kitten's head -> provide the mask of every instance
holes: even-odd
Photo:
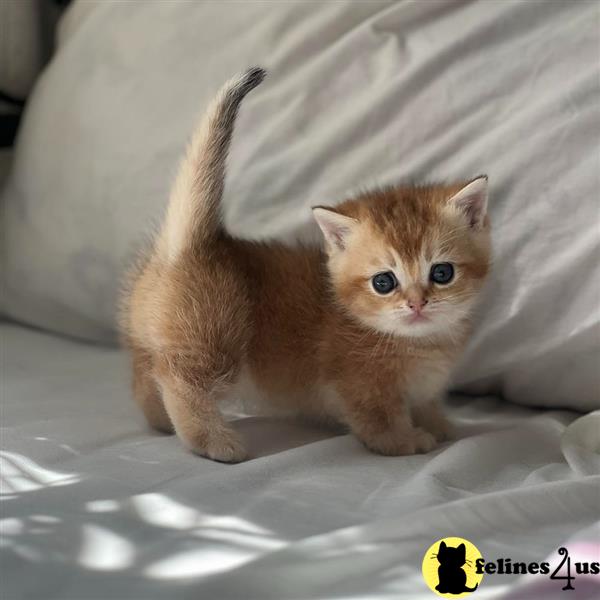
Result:
[[[487,177],[483,176],[465,184],[383,189],[346,202],[334,208],[314,207],[313,214],[325,237],[330,276],[338,302],[352,315],[364,324],[381,332],[412,337],[452,336],[466,320],[488,272],[490,256],[489,221],[486,214],[487,202]]]

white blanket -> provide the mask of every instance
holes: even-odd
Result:
[[[273,598],[433,598],[420,575],[422,557],[429,546],[444,536],[461,536],[473,542],[487,559],[505,556],[527,561],[557,560],[556,547],[584,528],[583,539],[598,542],[598,530],[589,529],[600,517],[600,413],[577,418],[573,412],[527,410],[488,398],[453,397],[449,411],[458,426],[459,439],[427,455],[402,458],[379,457],[367,452],[354,438],[292,422],[258,418],[241,418],[235,423],[247,439],[254,458],[238,465],[223,465],[193,456],[174,438],[149,432],[130,399],[126,359],[121,353],[6,325],[0,333],[8,351],[3,361],[1,570],[2,597],[9,600],[24,598],[69,599]],[[476,597],[522,597],[514,577],[486,575]],[[562,582],[529,575],[525,583],[544,586],[544,598],[561,597]],[[578,599],[592,596],[583,576],[574,581]],[[566,544],[573,553],[580,543],[575,540]],[[541,597],[537,587],[529,597]]]

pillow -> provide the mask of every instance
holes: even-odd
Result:
[[[496,266],[481,305],[476,333],[456,375],[456,385],[465,391],[498,393],[523,404],[589,409],[600,406],[598,356],[598,138],[597,7],[592,3],[449,3],[442,0],[423,3],[368,2],[194,3],[173,2],[76,4],[67,12],[57,52],[32,94],[18,139],[13,172],[3,196],[2,242],[4,309],[13,318],[51,330],[101,342],[115,342],[115,310],[119,280],[136,242],[163,213],[174,170],[198,115],[223,82],[250,64],[268,67],[270,79],[245,100],[234,139],[225,194],[226,224],[233,233],[247,237],[318,238],[308,206],[338,202],[358,188],[404,180],[465,179],[484,172],[490,176]]]

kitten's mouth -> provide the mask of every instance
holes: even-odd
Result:
[[[421,313],[413,313],[406,319],[409,324],[425,322],[430,320],[428,317]]]

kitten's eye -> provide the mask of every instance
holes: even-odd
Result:
[[[438,284],[447,284],[453,279],[454,275],[454,266],[450,263],[439,263],[432,265],[430,273],[430,280]]]
[[[392,272],[385,272],[374,275],[372,279],[372,283],[374,290],[378,293],[383,295],[388,294],[396,288],[398,284],[396,278]]]

